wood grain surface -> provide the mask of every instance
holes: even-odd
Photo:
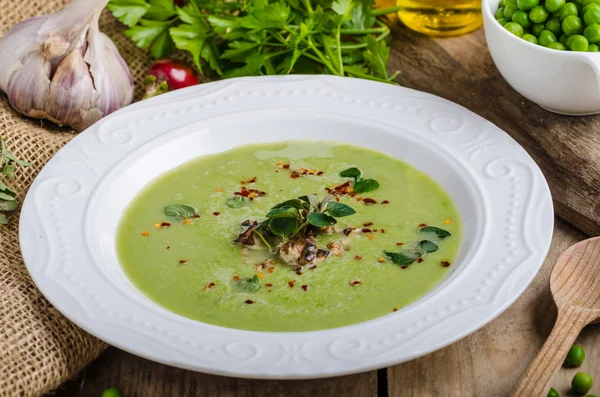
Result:
[[[102,390],[112,386],[122,388],[125,397],[247,396],[251,397],[292,396],[327,397],[331,396],[426,397],[507,397],[552,330],[556,314],[549,287],[550,271],[558,256],[572,244],[585,238],[584,234],[559,219],[556,225],[551,251],[542,269],[524,295],[504,313],[485,327],[455,344],[419,359],[380,371],[333,379],[302,381],[251,381],[199,374],[173,368],[141,359],[112,348],[81,375],[56,393],[56,397],[100,397]],[[398,79],[402,85],[432,93],[457,102],[493,122],[513,136],[528,151],[541,167],[550,184],[558,214],[590,235],[600,232],[600,212],[596,198],[600,193],[600,137],[594,128],[600,121],[597,117],[573,118],[550,114],[524,99],[505,82],[494,67],[486,47],[482,31],[455,39],[433,40],[407,31],[402,28],[395,28],[390,66],[402,72]],[[596,346],[599,326],[593,325],[585,328],[578,340],[585,347],[588,357],[580,369],[561,369],[551,383],[564,396],[575,372],[581,370],[600,376],[600,345]],[[600,384],[591,391],[600,394]]]

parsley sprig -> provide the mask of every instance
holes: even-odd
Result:
[[[196,66],[201,72],[218,75],[223,78],[245,76],[299,73],[304,74],[322,73],[391,82],[398,73],[388,74],[387,67],[390,51],[388,44],[390,32],[388,27],[375,17],[398,10],[394,8],[374,10],[374,0],[187,0],[182,7],[176,6],[173,0],[111,0],[108,7],[115,17],[130,28],[124,33],[135,42],[138,47],[149,49],[154,58],[168,57],[176,48],[190,53]]]
[[[18,209],[18,204],[16,200],[16,192],[13,190],[2,181],[2,177],[7,178],[14,178],[14,173],[16,165],[25,166],[30,166],[28,162],[17,159],[13,154],[9,152],[1,136],[0,138],[0,225],[8,224],[9,220],[8,217],[10,213]]]

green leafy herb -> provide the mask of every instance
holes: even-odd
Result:
[[[348,205],[334,201],[328,203],[326,211],[328,212],[328,214],[334,217],[343,217],[352,215],[356,213],[356,211]]]
[[[256,275],[252,276],[254,277],[248,278],[242,278],[237,281],[237,287],[239,292],[243,292],[250,293],[257,292],[260,288],[261,287],[260,278]]]
[[[0,180],[0,225],[4,224],[8,224],[9,220],[8,217],[8,213],[12,212],[18,209],[18,204],[15,198],[17,193]],[[0,136],[0,176],[4,176],[6,178],[14,178],[15,165],[26,166],[30,166],[28,162],[17,159],[13,154],[9,152],[2,138]]]
[[[419,232],[424,233],[434,233],[438,238],[443,239],[451,236],[451,233],[443,229],[433,226],[426,226],[419,229]]]
[[[327,227],[335,225],[338,221],[333,217],[323,213],[313,212],[308,215],[307,219],[309,223],[315,226],[320,227]]]
[[[426,253],[431,253],[435,252],[439,250],[439,246],[433,242],[428,240],[423,240],[419,242],[419,247]]]
[[[376,180],[372,179],[362,179],[358,181],[353,185],[354,192],[358,193],[362,193],[369,192],[375,190],[379,188],[379,184]]]
[[[164,213],[172,219],[180,221],[186,218],[190,218],[194,217],[198,214],[198,210],[194,207],[190,205],[180,204],[174,204],[165,206]]]
[[[198,69],[226,78],[248,75],[265,75],[299,73],[321,73],[391,82],[397,74],[388,74],[387,67],[390,51],[388,44],[391,30],[383,23],[375,18],[379,15],[396,12],[399,8],[374,9],[374,0],[190,0],[181,7],[174,6],[172,0],[110,0],[108,8],[117,19],[129,27],[125,34],[133,40],[138,47],[149,48],[152,56],[161,58],[169,55],[175,48],[190,53]]]
[[[243,207],[247,205],[249,201],[247,197],[239,196],[240,195],[235,195],[227,199],[226,204],[229,208],[233,208],[234,209]]]
[[[277,217],[272,219],[269,223],[270,231],[275,235],[283,237],[288,236],[294,233],[297,229],[297,222],[295,218],[285,217]]]
[[[362,172],[359,168],[353,167],[345,170],[340,173],[340,176],[343,177],[353,178],[356,182],[362,178]]]
[[[408,251],[400,253],[396,253],[387,251],[384,251],[384,253],[394,264],[402,266],[406,266],[410,265],[421,257],[415,252]]]

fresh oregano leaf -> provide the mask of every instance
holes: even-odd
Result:
[[[0,200],[0,211],[3,211],[8,212],[16,210],[18,208],[18,204],[14,200],[10,201],[6,201]]]
[[[337,218],[342,217],[349,216],[354,214],[357,212],[353,208],[345,204],[334,201],[330,201],[327,206],[326,212],[330,215]]]
[[[316,194],[309,194],[311,195],[300,196],[299,199],[307,203],[315,210],[319,208],[319,204],[320,204],[318,197]]]
[[[336,219],[326,214],[322,213],[310,213],[307,218],[308,222],[313,225],[319,227],[326,227],[335,225],[338,221]]]
[[[242,278],[237,281],[237,287],[239,292],[253,293],[258,291],[261,288],[260,279],[257,275],[252,276],[254,277],[248,278]]]
[[[249,200],[245,197],[244,196],[234,195],[226,200],[226,205],[230,208],[237,209],[235,208],[240,208],[246,206]]]
[[[423,240],[419,242],[419,247],[426,253],[432,253],[438,251],[439,249],[438,245],[431,241],[427,240]]]
[[[302,206],[302,201],[299,199],[291,199],[278,204],[271,209],[275,209],[285,207],[294,207],[300,209],[304,206]]]
[[[373,191],[379,188],[379,184],[376,180],[372,179],[362,179],[354,183],[353,188],[354,192],[359,193],[364,193],[368,192]]]
[[[362,172],[359,168],[353,167],[345,170],[340,173],[340,176],[343,177],[353,178],[356,182],[360,180],[362,177]]]
[[[173,204],[171,205],[167,205],[164,209],[164,213],[171,218],[178,220],[182,220],[185,218],[189,218],[193,217],[198,214],[198,210],[194,207],[190,205],[182,204]]]
[[[419,232],[424,233],[434,233],[438,238],[443,239],[451,236],[451,233],[443,229],[433,226],[426,226],[421,228],[420,228]]]
[[[395,265],[405,266],[409,265],[413,263],[420,257],[417,253],[413,252],[408,252],[396,253],[392,252],[384,251],[384,253]]]
[[[280,218],[284,217],[291,218],[297,218],[298,214],[298,209],[294,207],[286,206],[287,207],[282,207],[273,209],[266,214],[267,219],[268,218]]]
[[[270,221],[269,226],[272,233],[279,236],[284,237],[288,236],[295,232],[297,228],[297,222],[295,218],[283,217],[278,218],[272,218]]]

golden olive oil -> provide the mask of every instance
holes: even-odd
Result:
[[[398,14],[403,23],[413,30],[432,36],[455,36],[467,33],[477,29],[482,25],[481,4],[481,0],[397,0],[397,5],[403,8]]]

